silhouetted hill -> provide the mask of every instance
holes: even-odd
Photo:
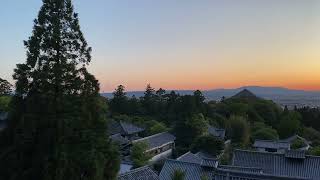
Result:
[[[235,98],[248,99],[254,100],[259,99],[257,96],[250,91],[246,89],[243,90],[231,97],[231,98]]]

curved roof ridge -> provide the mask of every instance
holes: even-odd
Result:
[[[169,161],[177,163],[186,164],[190,164],[198,166],[200,166],[200,164],[198,163],[192,162],[178,161],[180,160],[171,159],[167,158],[166,161]]]
[[[145,166],[139,167],[131,170],[125,173],[120,174],[119,176],[121,176],[132,173],[139,171],[143,169],[151,168],[147,165]]]
[[[137,168],[122,174],[119,174],[117,178],[119,180],[138,180],[136,179],[143,180],[159,180],[159,177],[157,173],[152,169],[148,166],[142,166],[144,167]]]
[[[281,153],[273,152],[265,152],[252,150],[240,149],[235,149],[234,152],[238,151],[247,152],[253,153],[268,154],[279,154]]]
[[[165,132],[158,133],[150,136],[149,136],[142,138],[132,141],[133,142],[137,142],[148,139],[154,137],[167,133],[172,134],[167,131]]]
[[[217,167],[233,167],[247,169],[260,169],[258,170],[262,169],[261,170],[263,169],[260,167],[247,167],[243,166],[229,165],[220,165]]]
[[[302,177],[296,177],[281,175],[276,175],[264,173],[250,172],[243,171],[237,170],[223,169],[218,167],[217,169],[220,171],[231,172],[239,173],[243,174],[252,175],[256,175],[268,177],[284,178],[292,179],[303,180],[311,180],[310,178]]]

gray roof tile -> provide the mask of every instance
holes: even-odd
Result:
[[[205,152],[201,151],[197,152],[195,155],[199,156],[197,157],[206,158],[210,158],[214,159],[215,157]]]
[[[233,158],[233,165],[237,166],[250,167],[259,167],[263,169],[263,173],[278,176],[291,177],[295,177],[315,179],[320,179],[320,157],[306,155],[304,159],[298,158],[291,158],[293,157],[288,158],[285,154],[274,153],[260,152],[241,150],[235,150]]]
[[[285,157],[288,158],[300,159],[304,159],[305,157],[305,151],[297,150],[289,150],[285,152]]]
[[[281,141],[265,140],[255,140],[255,143],[254,141],[253,147],[258,148],[265,148],[282,149],[290,149],[290,143]]]
[[[175,171],[178,170],[182,171],[185,175],[185,179],[183,180],[201,180],[201,177],[204,176],[209,177],[207,178],[212,179],[213,175],[213,173],[212,169],[210,169],[202,168],[200,164],[196,163],[182,162],[182,161],[167,159],[161,171],[159,176],[160,180],[172,180],[172,176],[173,176]]]
[[[142,142],[146,142],[148,146],[148,150],[150,150],[172,142],[176,139],[174,135],[173,135],[168,132],[162,132],[164,133],[160,133],[150,136],[136,140],[135,140],[131,143]]]
[[[113,140],[111,141],[113,141],[120,144],[120,145],[124,145],[129,143],[130,141],[125,138],[120,135],[122,134],[115,134],[109,137]]]
[[[108,131],[110,135],[120,134],[123,135],[132,135],[130,134],[138,133],[144,131],[144,129],[130,123],[124,122],[122,121],[118,122],[114,120],[111,120],[108,127]]]
[[[121,121],[120,120],[120,124],[123,129],[125,133],[130,135],[131,134],[138,133],[144,131],[144,129],[130,123],[125,122]]]
[[[159,178],[157,174],[148,166],[144,166],[144,167],[137,168],[125,173],[121,174],[118,176],[118,180],[159,180]]]
[[[184,162],[195,163],[200,165],[204,167],[217,167],[218,163],[218,160],[213,158],[208,158],[200,156],[199,155],[198,153],[194,154],[190,152],[188,152],[183,155],[177,158],[178,161]]]
[[[185,176],[184,180],[201,180],[201,177],[206,177],[211,180],[224,180],[228,179],[233,180],[294,180],[292,179],[298,180],[307,179],[298,177],[297,178],[277,176],[266,174],[262,174],[260,168],[252,168],[229,166],[219,166],[216,168],[209,168],[201,166],[197,163],[183,162],[178,160],[174,160],[168,159],[165,163],[161,171],[159,176],[160,180],[172,180],[172,176],[173,176],[175,171],[178,170],[184,172]]]
[[[258,173],[262,173],[262,168],[252,167],[245,167],[239,166],[223,165],[219,165],[218,167],[219,169],[232,170],[244,172]]]
[[[293,177],[281,176],[277,176],[273,175],[254,172],[243,171],[243,168],[242,170],[230,169],[218,168],[214,170],[214,176],[213,180],[228,180],[226,179],[233,180],[310,180],[309,178]]]
[[[183,162],[187,162],[201,164],[202,158],[198,156],[197,155],[190,152],[188,152],[186,153],[176,159]]]
[[[201,162],[201,166],[206,167],[217,167],[218,165],[218,160],[216,159],[204,158]]]

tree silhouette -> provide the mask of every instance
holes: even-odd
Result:
[[[78,14],[73,12],[72,0],[43,0],[43,4],[38,14],[38,18],[34,20],[34,25],[31,37],[24,43],[27,50],[27,59],[25,63],[17,65],[13,77],[16,81],[16,92],[13,98],[11,111],[9,115],[10,120],[7,128],[0,135],[0,179],[7,179],[16,180],[21,179],[30,180],[34,179],[59,180],[65,179],[74,180],[92,180],[115,179],[119,166],[118,153],[106,138],[105,133],[107,122],[104,117],[105,105],[99,95],[99,84],[95,77],[88,72],[86,67],[91,60],[91,49],[88,45],[80,29]]]

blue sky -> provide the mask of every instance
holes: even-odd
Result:
[[[247,85],[282,86],[301,89],[320,89],[320,61],[320,1],[312,0],[265,0],[261,1],[251,0],[232,1],[204,0],[200,1],[192,0],[181,1],[173,0],[135,0],[78,0],[74,2],[75,9],[79,14],[81,27],[89,44],[93,49],[93,59],[89,69],[100,81],[103,91],[111,91],[117,84],[123,84],[130,90],[142,90],[148,82],[157,88],[162,87],[169,89],[206,89]],[[12,82],[11,76],[16,63],[21,63],[25,61],[25,51],[22,41],[30,36],[32,29],[32,21],[36,17],[42,2],[38,0],[3,0],[0,9],[0,24],[1,28],[0,39],[0,77],[8,79]]]

